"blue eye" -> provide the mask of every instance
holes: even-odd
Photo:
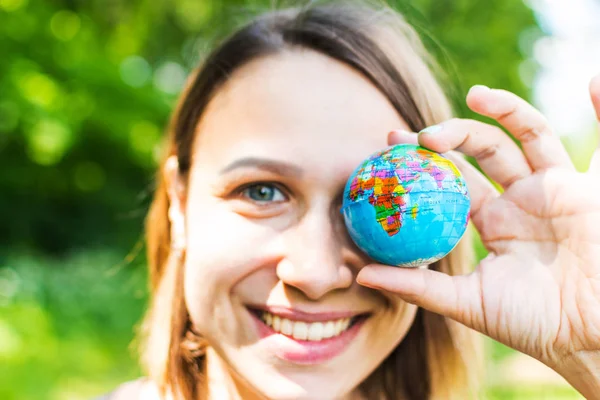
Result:
[[[254,201],[259,202],[277,202],[285,200],[285,195],[279,189],[272,185],[266,184],[255,184],[245,188],[242,192],[243,195]]]

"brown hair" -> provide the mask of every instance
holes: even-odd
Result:
[[[254,59],[297,47],[312,49],[349,65],[362,73],[384,94],[414,132],[449,118],[452,110],[432,71],[432,65],[416,33],[397,12],[382,4],[337,2],[268,12],[236,31],[211,53],[199,69],[192,74],[170,123],[165,160],[171,155],[177,155],[181,177],[186,176],[192,162],[191,152],[195,129],[207,105],[223,83],[240,67]],[[168,195],[162,175],[164,160],[158,174],[158,186],[147,219],[147,237],[152,299],[142,332],[144,343],[142,355],[144,365],[150,377],[163,393],[170,392],[174,397],[188,400],[206,397],[207,388],[204,379],[206,343],[193,332],[183,298],[183,255],[171,249]],[[477,342],[471,331],[441,316],[419,309],[407,336],[359,388],[367,398],[402,399],[463,398],[478,396],[474,371],[479,371]],[[452,275],[468,272],[472,266],[472,244],[468,236],[445,258],[430,267]]]

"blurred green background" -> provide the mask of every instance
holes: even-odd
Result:
[[[153,191],[153,178],[163,130],[186,75],[218,38],[273,4],[269,1],[141,0],[0,0],[0,241],[0,399],[89,399],[141,374],[130,346],[148,298],[142,223]],[[534,42],[544,35],[531,9],[519,0],[457,1],[420,0],[409,2],[392,2],[417,28],[447,74],[447,88],[459,115],[473,118],[462,102],[469,87],[478,83],[505,88],[529,99],[537,66],[531,55]],[[488,340],[487,393],[493,399],[578,398],[574,391],[542,369],[537,373],[535,362]],[[569,143],[570,149],[578,152],[581,167],[586,163],[593,134]]]

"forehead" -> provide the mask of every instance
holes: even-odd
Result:
[[[364,157],[386,146],[386,134],[393,129],[406,129],[407,125],[382,93],[363,75],[347,65],[311,50],[290,50],[279,54],[254,60],[237,70],[210,102],[198,126],[193,154],[194,162],[218,168],[243,157],[254,156],[279,159],[299,164],[305,169],[322,169],[328,166],[338,173],[349,174]]]

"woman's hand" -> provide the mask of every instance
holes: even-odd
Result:
[[[419,145],[443,153],[455,150],[474,157],[484,172],[505,190],[500,194],[486,178],[464,160],[453,157],[466,178],[472,200],[471,219],[490,253],[470,275],[453,277],[432,270],[399,268],[379,265],[365,267],[356,278],[363,285],[396,293],[407,301],[451,318],[543,362],[560,373],[587,397],[600,396],[600,268],[600,148],[596,151],[589,169],[585,174],[576,171],[565,149],[542,115],[528,103],[509,92],[478,86],[472,88],[467,97],[467,104],[473,111],[496,120],[522,144],[522,150],[499,128],[473,120],[451,119],[418,135]],[[600,121],[600,74],[590,83],[590,92],[597,116]],[[389,138],[390,144],[414,141],[416,136],[395,132]]]

